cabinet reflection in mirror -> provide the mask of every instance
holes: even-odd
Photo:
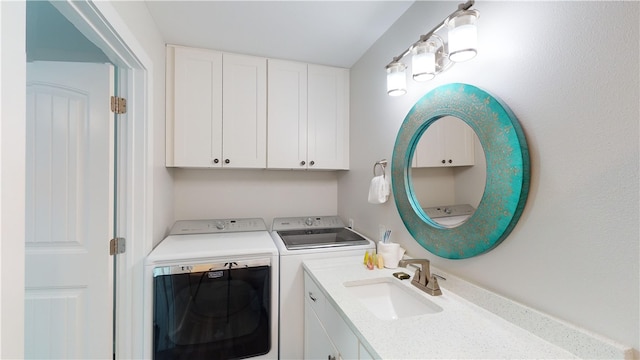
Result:
[[[399,130],[394,147],[391,170],[393,195],[401,218],[410,233],[419,244],[432,253],[445,258],[462,259],[482,254],[494,248],[509,235],[516,225],[524,208],[528,194],[530,177],[529,152],[523,130],[513,112],[497,98],[472,85],[456,83],[438,87],[428,93],[416,103],[406,116]],[[444,220],[446,215],[464,215],[463,220],[452,225]],[[450,129],[458,128],[462,135],[461,140],[448,140]],[[448,142],[459,143],[454,150],[449,150]],[[474,132],[477,139],[463,140]],[[463,126],[471,127],[471,132]],[[431,150],[424,151],[424,146]],[[431,153],[435,158],[429,159]]]
[[[476,134],[470,126],[458,118],[451,116],[446,116],[434,122],[420,137],[413,153],[411,173],[411,182],[414,194],[423,211],[435,222],[441,225],[449,227],[457,226],[465,222],[473,213],[480,203],[484,191],[486,180],[486,162],[481,144]]]

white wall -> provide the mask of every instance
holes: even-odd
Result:
[[[117,352],[121,358],[142,358],[144,351],[144,336],[149,336],[150,324],[144,323],[144,316],[149,309],[148,302],[144,289],[147,283],[144,277],[144,259],[154,244],[165,238],[173,221],[172,184],[170,173],[164,166],[165,140],[164,116],[165,112],[165,51],[164,42],[144,3],[139,1],[123,2],[97,2],[104,11],[111,7],[118,15],[109,17],[113,21],[117,21],[117,29],[126,36],[125,40],[139,57],[146,71],[147,107],[144,111],[148,118],[147,127],[147,137],[144,144],[137,143],[132,145],[134,157],[142,153],[141,148],[148,150],[147,159],[134,159],[134,164],[144,164],[146,168],[146,189],[128,194],[132,207],[144,206],[146,210],[145,218],[134,218],[129,221],[137,228],[148,224],[152,228],[141,232],[132,233],[132,238],[127,245],[127,268],[119,268],[118,281],[120,288],[118,302],[121,308],[118,313]],[[133,114],[138,111],[140,103],[132,103],[129,108]],[[134,124],[134,131],[142,131],[140,124]],[[132,172],[141,171],[136,174],[139,179],[143,170],[137,168]],[[138,93],[140,99],[140,90],[133,89]],[[142,137],[136,135],[136,140]],[[142,119],[141,115],[135,119]]]
[[[154,243],[161,241],[168,233],[173,222],[173,186],[170,171],[164,166],[165,158],[165,43],[143,1],[113,1],[111,3],[150,58],[153,63],[153,67],[150,74],[153,78],[151,111],[152,115],[151,119],[153,132],[151,135],[153,143],[153,159],[152,157],[153,177],[153,231],[152,238]]]
[[[318,215],[337,215],[337,173],[333,171],[251,170],[214,170],[174,169],[175,220],[251,217],[259,217],[265,220],[267,227],[271,227],[273,218],[280,217]]]
[[[175,220],[253,217],[263,218],[270,229],[274,217],[316,215],[337,215],[337,174],[332,171],[296,171],[232,170],[210,169],[203,170],[191,169],[165,169],[165,135],[164,82],[165,60],[164,46],[158,46],[163,41],[143,2],[129,2],[113,1],[113,5],[133,32],[137,34],[146,51],[153,56],[155,77],[163,80],[155,85],[154,154],[154,223],[153,246],[157,245],[167,234]]]
[[[338,214],[344,218],[354,218],[357,229],[372,237],[377,237],[379,223],[393,229],[393,240],[404,244],[412,256],[429,258],[437,266],[505,296],[638,349],[640,345],[639,320],[640,255],[639,216],[639,42],[640,4],[636,2],[493,2],[477,1],[475,8],[481,12],[479,29],[480,43],[479,55],[472,61],[457,65],[430,83],[409,85],[409,93],[397,99],[385,95],[385,64],[455,9],[455,3],[418,1],[351,69],[351,171],[339,174],[338,195]],[[405,230],[392,200],[382,205],[367,204],[366,192],[374,162],[381,158],[391,159],[395,135],[408,111],[419,98],[434,87],[450,82],[465,82],[482,88],[505,101],[518,117],[526,135],[531,155],[531,185],[528,201],[519,223],[509,237],[491,252],[467,260],[449,260],[436,257],[419,246]]]

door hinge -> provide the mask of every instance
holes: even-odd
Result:
[[[124,114],[126,113],[127,105],[127,100],[124,98],[113,96],[111,96],[111,111],[117,114]]]
[[[117,237],[119,238],[114,238],[110,240],[110,255],[123,254],[126,250],[126,239],[121,237]]]

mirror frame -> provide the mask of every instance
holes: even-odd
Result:
[[[460,82],[437,87],[419,99],[406,116],[399,130],[394,147],[391,170],[393,193],[397,209],[406,227],[415,240],[425,249],[438,256],[450,259],[462,259],[482,254],[492,249],[505,239],[514,228],[522,213],[528,196],[530,179],[530,164],[528,147],[524,133],[515,115],[503,102],[477,87]],[[472,216],[460,225],[451,228],[440,225],[426,215],[415,196],[411,179],[411,165],[414,151],[420,138],[430,125],[444,116],[454,116],[466,122],[476,133],[483,148],[486,159],[486,185],[480,204]]]

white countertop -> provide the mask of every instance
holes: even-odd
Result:
[[[340,258],[311,260],[304,261],[304,268],[321,287],[330,303],[334,306],[366,348],[375,358],[388,359],[463,358],[484,359],[511,358],[564,359],[578,358],[574,354],[474,304],[455,294],[447,288],[447,281],[439,281],[443,296],[432,296],[422,292],[410,284],[410,280],[397,280],[391,274],[400,270],[413,276],[413,268],[381,269],[368,270],[364,265],[361,256]],[[348,281],[379,278],[391,278],[425,297],[442,308],[441,312],[391,320],[382,320],[373,315],[360,301],[353,296],[343,284]]]

